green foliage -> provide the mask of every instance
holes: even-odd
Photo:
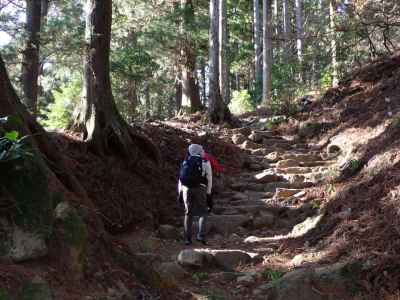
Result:
[[[262,277],[267,280],[274,282],[275,282],[281,278],[284,274],[284,273],[278,270],[274,270],[266,268],[262,273]]]
[[[334,184],[328,184],[325,186],[325,190],[328,194],[332,194],[336,192],[336,188]]]
[[[80,100],[82,91],[82,78],[78,75],[74,75],[70,82],[62,85],[59,90],[53,91],[54,102],[48,106],[47,118],[41,121],[44,126],[48,128],[55,129],[64,129],[68,127],[71,123],[73,118],[73,110],[78,104]]]
[[[354,173],[359,170],[362,164],[360,163],[362,162],[356,159],[351,159],[349,162],[349,171],[350,169],[351,173]]]
[[[28,136],[26,136],[19,138],[19,134],[16,130],[6,131],[0,127],[0,163],[6,163],[15,161],[23,159],[27,157],[32,157],[33,155],[29,149],[27,144]],[[0,126],[9,123],[10,118],[6,117],[1,119]]]
[[[195,272],[192,276],[193,280],[197,283],[203,282],[209,279],[209,274],[206,272]]]
[[[285,122],[286,122],[287,118],[284,116],[275,116],[268,118],[264,126],[265,129],[268,130],[272,130],[274,129],[281,124]]]
[[[246,90],[242,90],[240,91],[233,91],[233,95],[230,105],[229,103],[229,108],[232,113],[235,114],[239,115],[248,112],[254,111],[254,108],[251,97],[248,91]]]
[[[7,291],[3,289],[0,288],[0,300],[11,300],[11,298]]]

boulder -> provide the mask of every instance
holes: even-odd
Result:
[[[256,143],[261,143],[263,140],[263,136],[257,132],[252,132],[248,137],[250,140]]]
[[[277,168],[277,172],[280,174],[303,174],[312,172],[312,169],[307,167],[289,167],[285,168]]]
[[[168,224],[163,224],[165,225],[160,225],[158,230],[159,236],[160,238],[165,239],[177,240],[178,239],[182,236],[181,235],[179,231],[176,227],[173,226]]]
[[[355,263],[343,264],[340,263],[330,266],[311,269],[301,269],[290,272],[286,274],[281,278],[273,282],[260,286],[254,290],[253,295],[257,296],[257,299],[280,300],[294,299],[299,300],[315,300],[338,299],[349,300],[354,298],[356,291],[360,290],[358,283],[361,272],[361,264]]]
[[[13,231],[12,238],[12,244],[11,248],[9,252],[9,256],[12,260],[16,262],[20,262],[37,259],[46,256],[48,253],[48,249],[46,244],[44,238],[37,234],[25,231],[20,228],[16,226]]]
[[[184,267],[193,267],[200,268],[208,266],[212,260],[212,255],[204,251],[193,249],[186,249],[184,250],[183,250],[179,253],[177,258],[177,262]]]
[[[161,278],[166,280],[170,279],[178,281],[187,277],[189,275],[188,274],[185,269],[184,269],[176,262],[164,262],[159,265],[156,269],[156,270],[160,275]]]
[[[246,140],[246,138],[243,134],[239,133],[238,134],[234,134],[231,139],[232,139],[232,142],[236,145],[238,145],[244,143]]]
[[[233,270],[237,267],[242,266],[248,264],[252,261],[252,259],[250,255],[244,251],[240,250],[212,250],[207,252],[207,253],[211,254],[213,258],[216,265],[223,268],[227,270]]]
[[[250,135],[252,131],[251,128],[247,127],[241,127],[243,128],[238,128],[232,129],[232,132],[235,134],[241,134],[245,136],[246,136]]]

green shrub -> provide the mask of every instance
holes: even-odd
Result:
[[[80,101],[82,89],[82,79],[76,75],[68,84],[63,85],[59,91],[53,91],[54,103],[51,103],[48,107],[47,119],[41,120],[42,124],[47,128],[54,129],[63,129],[68,127],[71,123],[73,116],[73,111]]]
[[[278,270],[266,269],[262,272],[262,277],[267,280],[269,280],[273,282],[275,282],[281,278],[284,274],[284,273]]]
[[[229,108],[232,113],[238,115],[248,112],[254,111],[254,106],[252,102],[251,96],[247,90],[243,90],[239,91],[233,91],[233,95],[230,105],[229,103]]]
[[[193,280],[197,282],[195,283],[199,283],[209,279],[209,274],[205,272],[197,272],[192,275]]]

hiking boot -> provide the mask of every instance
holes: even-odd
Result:
[[[184,244],[187,246],[191,245],[192,243],[192,241],[190,240],[185,240]]]

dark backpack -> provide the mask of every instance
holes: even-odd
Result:
[[[180,171],[179,178],[182,184],[187,187],[190,188],[198,187],[201,183],[205,183],[205,179],[202,175],[202,166],[203,160],[201,157],[197,156],[190,156],[184,160],[181,167]]]

